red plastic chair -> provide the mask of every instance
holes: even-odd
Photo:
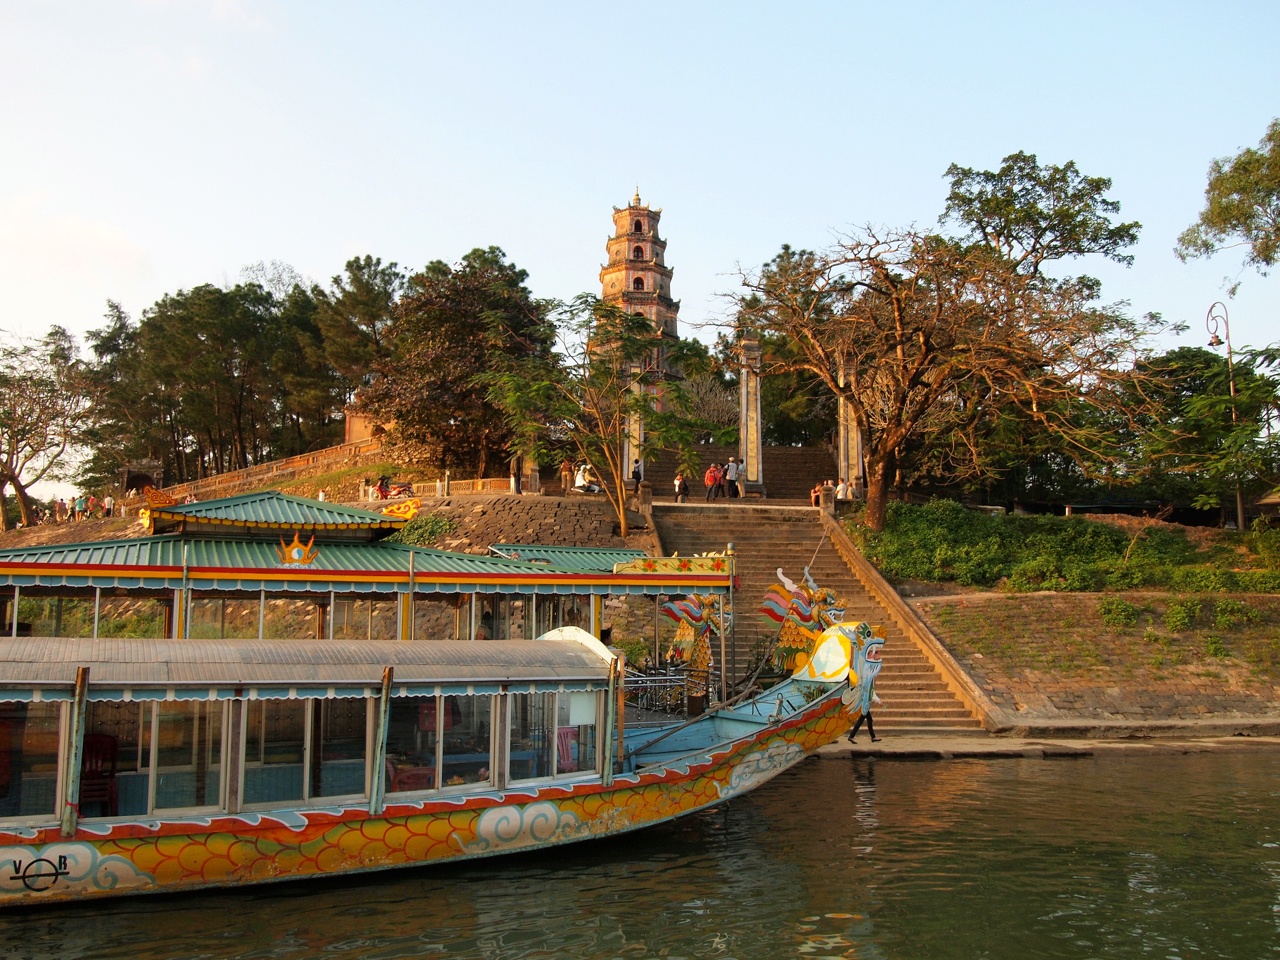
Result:
[[[87,734],[84,739],[79,800],[82,811],[87,803],[100,803],[103,808],[102,816],[118,816],[117,769],[117,739],[113,736],[102,734]]]
[[[578,771],[578,765],[573,756],[573,748],[576,737],[576,727],[558,727],[557,734],[557,771],[562,773]]]
[[[433,789],[436,787],[434,766],[424,766],[422,767],[403,767],[396,770],[392,782],[391,792],[404,792]]]

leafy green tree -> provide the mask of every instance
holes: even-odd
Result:
[[[396,317],[396,306],[406,287],[406,276],[395,262],[383,265],[381,259],[367,255],[347,260],[345,274],[332,277],[332,290],[314,286],[311,293],[317,305],[315,317],[328,361],[347,382],[349,398],[361,386],[372,381],[376,367],[390,356],[392,331]]]
[[[543,462],[565,458],[590,465],[614,508],[622,537],[628,535],[626,483],[631,467],[626,454],[629,425],[637,417],[645,426],[640,456],[647,458],[660,449],[674,450],[682,464],[693,463],[692,449],[695,438],[710,427],[691,414],[692,402],[681,380],[672,374],[705,359],[705,348],[682,341],[665,346],[665,371],[654,361],[662,339],[645,316],[630,314],[584,293],[553,316],[558,339],[556,352],[530,353],[483,377],[491,399],[504,413],[512,433],[512,449]]]
[[[418,457],[453,470],[469,470],[483,478],[491,464],[502,458],[511,439],[511,430],[479,378],[515,359],[546,354],[550,347],[550,332],[545,323],[546,304],[535,300],[525,284],[527,273],[507,261],[499,247],[472,250],[455,265],[436,260],[410,279],[390,329],[387,357],[374,365],[378,376],[358,393],[358,407],[392,426],[393,437]]]
[[[255,281],[227,289],[206,285],[163,297],[136,324],[118,304],[109,301],[105,324],[87,337],[92,357],[84,369],[92,399],[84,435],[89,452],[79,477],[91,489],[113,486],[121,466],[134,459],[160,459],[167,479],[173,483],[222,472],[340,442],[346,383],[326,359],[314,298],[296,279],[292,286],[274,284],[284,292],[279,297]],[[278,264],[272,276],[289,280]]]
[[[1099,303],[1099,282],[1087,276],[1054,278],[1042,269],[1049,262],[1095,254],[1127,263],[1123,249],[1137,237],[1137,223],[1111,224],[1117,205],[1104,195],[1111,181],[1081,176],[1074,166],[1040,166],[1033,155],[1013,154],[994,173],[951,167],[952,188],[943,219],[961,228],[955,239],[911,230],[880,231],[869,228],[814,256],[781,255],[758,275],[745,277],[739,316],[782,340],[796,358],[790,365],[818,377],[832,394],[845,399],[862,437],[868,488],[865,521],[872,529],[883,529],[888,490],[900,477],[921,470],[923,450],[952,451],[935,459],[936,468],[954,479],[982,468],[984,444],[995,432],[1024,428],[1027,423],[1057,437],[1060,452],[1087,465],[1117,455],[1114,432],[1106,419],[1088,415],[1092,408],[1120,409],[1117,382],[1123,363],[1154,318],[1138,323]]]
[[[1234,497],[1242,520],[1244,495],[1257,495],[1274,486],[1280,478],[1280,440],[1271,429],[1280,417],[1280,379],[1263,373],[1264,368],[1280,367],[1280,350],[1271,349],[1242,351],[1236,358],[1234,376],[1234,397],[1227,381],[1226,363],[1219,364],[1212,381],[1203,390],[1188,394],[1184,406],[1187,425],[1182,432],[1180,453],[1198,470],[1200,491],[1193,504],[1199,508],[1221,507]]]
[[[1120,210],[1120,204],[1104,195],[1113,185],[1109,178],[1083,176],[1073,161],[1061,166],[1039,164],[1035,155],[1019,152],[1005,157],[999,171],[980,171],[952,164],[945,174],[952,182],[942,220],[960,226],[963,240],[996,254],[1009,268],[1024,274],[1038,274],[1047,262],[1096,254],[1128,266],[1134,258],[1123,251],[1137,242],[1140,222],[1112,223],[1110,218]]]
[[[104,326],[90,331],[85,338],[90,353],[85,372],[90,388],[91,404],[86,418],[85,441],[88,452],[79,472],[79,480],[89,489],[107,489],[115,484],[121,467],[132,459],[163,459],[167,434],[151,385],[142,376],[137,340],[137,325],[119,303],[108,300]]]
[[[55,326],[39,343],[11,343],[0,346],[0,528],[7,529],[8,515],[3,506],[6,488],[13,488],[23,525],[31,526],[37,521],[35,505],[27,489],[39,480],[60,478],[66,470],[68,457],[78,447],[87,403],[86,387],[76,344],[66,330]]]
[[[285,457],[340,443],[343,437],[342,413],[348,394],[348,382],[329,361],[323,334],[318,321],[319,307],[311,292],[299,284],[292,287],[277,303],[279,337],[268,360],[279,402],[277,410],[278,425],[271,441],[275,456]]]
[[[1210,256],[1226,246],[1246,246],[1245,264],[1254,266],[1263,275],[1275,264],[1280,248],[1280,118],[1272,120],[1257,149],[1247,147],[1234,157],[1215,159],[1210,165],[1205,193],[1205,206],[1196,222],[1179,236],[1175,253],[1182,260]]]

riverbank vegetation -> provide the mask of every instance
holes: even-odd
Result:
[[[875,532],[851,522],[848,531],[887,578],[897,581],[920,581],[1021,592],[1044,590],[1076,592],[1144,589],[1219,593],[1252,592],[1280,593],[1280,528],[1261,521],[1248,533],[1187,528],[1151,519],[1120,517],[1089,519],[1082,517],[995,515],[967,508],[953,501],[937,500],[918,506],[897,502],[889,504],[884,531]]]

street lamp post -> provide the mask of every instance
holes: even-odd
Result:
[[[1226,354],[1228,365],[1229,387],[1233,427],[1237,421],[1236,389],[1234,377],[1233,354],[1231,345],[1228,312],[1225,304],[1219,301],[1211,305],[1206,316],[1206,328],[1210,335],[1209,345],[1213,347],[1226,346]],[[1237,522],[1237,529],[1243,533],[1245,527],[1245,517],[1241,479],[1237,471],[1235,487]],[[1219,328],[1223,333],[1226,341],[1218,334]]]

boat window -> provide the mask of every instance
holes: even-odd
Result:
[[[146,816],[155,811],[214,809],[221,807],[225,705],[216,701],[182,701],[145,703],[95,702],[88,704],[81,762],[79,811],[82,817]]]
[[[573,776],[599,770],[597,728],[602,694],[593,692],[575,692],[560,694],[557,699],[556,776]]]
[[[62,711],[57,703],[41,703],[0,702],[0,819],[57,816],[57,775]]]
[[[509,744],[509,775],[511,782],[552,776],[554,762],[556,693],[539,693],[535,694],[515,694],[511,696]]]
[[[441,774],[443,786],[448,787],[470,784],[491,782],[492,772],[491,734],[492,728],[492,697],[484,695],[443,696],[441,705],[440,728],[443,741],[441,756]]]
[[[103,702],[88,703],[81,769],[80,816],[84,818],[124,815],[144,816],[147,812],[149,800],[149,749],[144,762],[142,732],[148,704],[133,702]]]
[[[309,701],[311,716],[309,798],[357,795],[364,795],[368,735],[368,700],[361,698],[339,698]]]
[[[365,795],[368,731],[368,701],[364,698],[338,698],[319,700],[277,700],[249,701],[246,705],[246,746],[242,794],[245,807],[305,802],[322,797]]]
[[[270,699],[249,701],[246,705],[246,740],[242,802],[248,805],[300,802],[304,799],[303,780],[303,761],[305,753],[305,717],[307,701],[299,700]]]
[[[437,789],[439,785],[440,709],[440,698],[435,696],[393,698],[389,708],[387,754],[387,762],[384,771],[384,788],[387,793],[404,793]]]
[[[153,706],[153,725],[156,741],[153,753],[156,782],[153,810],[221,807],[221,781],[224,704],[219,701],[156,702]]]

